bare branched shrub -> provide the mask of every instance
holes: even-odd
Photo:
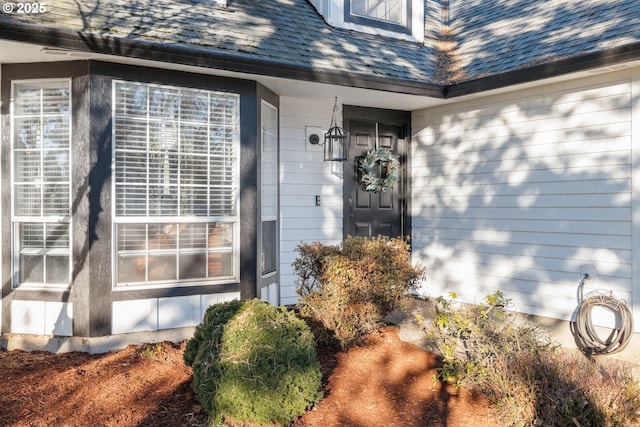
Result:
[[[485,297],[481,306],[455,303],[456,293],[450,293],[450,300],[440,296],[436,300],[434,324],[426,330],[434,351],[442,355],[444,363],[440,371],[440,379],[460,386],[478,383],[486,376],[489,362],[498,359],[504,354],[512,354],[523,350],[539,352],[551,346],[550,338],[540,326],[516,322],[515,312],[508,310],[511,303],[499,290]]]
[[[436,314],[434,323],[426,329],[435,350],[444,357],[439,379],[479,391],[489,398],[500,419],[508,426],[627,426],[640,425],[640,387],[634,379],[632,368],[620,362],[591,359],[579,353],[564,351],[552,343],[547,332],[538,325],[525,322],[518,322],[514,312],[506,310],[511,302],[499,291],[484,298],[482,306],[454,304],[455,293],[449,300],[439,297],[436,301]]]
[[[631,367],[619,361],[590,359],[577,352],[573,353],[557,349],[553,351],[544,351],[538,354],[528,351],[523,351],[510,355],[505,355],[491,362],[487,369],[492,373],[477,385],[494,400],[496,410],[507,425],[519,426],[546,425],[573,427],[577,425],[581,426],[622,427],[639,425],[640,389],[634,378]]]
[[[357,343],[363,336],[381,326],[383,318],[393,310],[405,307],[411,300],[409,292],[422,277],[424,270],[411,264],[408,240],[404,238],[392,238],[381,236],[373,238],[351,237],[344,240],[342,244],[333,246],[316,243],[301,245],[297,248],[299,256],[293,264],[295,272],[298,276],[297,289],[301,297],[299,305],[301,316],[311,320],[311,324],[321,325],[337,339],[341,346],[346,347]],[[315,330],[316,339],[324,341],[327,337]]]

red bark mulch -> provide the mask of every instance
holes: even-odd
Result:
[[[43,352],[0,351],[0,419],[3,426],[173,426],[200,426],[206,423],[207,415],[190,388],[192,371],[182,360],[184,345],[163,344],[135,346],[101,355],[71,353],[55,355]],[[338,353],[318,350],[325,379],[325,399],[294,423],[292,427],[368,427],[372,426],[437,427],[498,426],[490,414],[485,400],[466,391],[444,386],[433,379],[440,362],[435,355],[400,340],[392,327],[371,336],[368,345]]]

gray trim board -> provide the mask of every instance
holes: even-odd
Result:
[[[74,336],[103,336],[111,333],[112,315],[112,238],[111,201],[112,105],[112,94],[111,79],[93,75],[89,76],[88,110],[84,108],[74,114],[85,114],[89,124],[89,140],[77,141],[78,147],[84,144],[83,151],[88,161],[87,166],[79,166],[88,169],[86,178],[76,177],[83,180],[74,182],[74,186],[78,186],[77,194],[83,197],[87,211],[84,211],[82,228],[76,238],[83,239],[82,250],[88,251],[88,265],[87,280],[74,281],[74,296],[76,292],[76,283],[80,285],[80,295],[74,301]],[[79,309],[83,316],[81,326],[76,326],[76,317]],[[80,263],[85,252],[80,252],[73,258]],[[86,182],[88,177],[88,188],[83,187],[82,182]],[[74,220],[81,211],[74,211]],[[76,174],[78,165],[73,163]]]
[[[252,92],[241,95],[240,108],[241,143],[240,152],[240,251],[240,287],[241,299],[251,299],[257,297],[257,288],[258,278],[257,271],[258,257],[257,253],[258,247],[258,238],[257,233],[259,204],[257,199],[258,195],[259,172],[258,163],[259,158],[257,152],[259,130],[258,125],[259,110],[258,105],[259,101],[256,91],[257,83],[253,83]]]
[[[348,105],[344,105],[342,109],[343,113],[343,119],[348,120],[352,119],[359,120],[364,120],[380,122],[387,124],[400,125],[405,125],[411,123],[411,112],[404,111],[356,106]]]
[[[171,287],[152,289],[148,288],[144,289],[118,290],[111,293],[111,301],[125,301],[141,299],[160,298],[165,298],[196,295],[204,295],[222,293],[239,292],[240,288],[238,283],[228,283],[226,284],[203,285],[184,287]]]

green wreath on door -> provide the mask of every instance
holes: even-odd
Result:
[[[366,191],[377,192],[385,192],[394,186],[399,178],[399,167],[400,165],[399,158],[388,149],[374,149],[367,152],[365,156],[359,160],[358,170],[360,175],[360,182]],[[378,163],[383,167],[387,167],[387,172],[384,177],[378,177],[373,173],[375,167]]]

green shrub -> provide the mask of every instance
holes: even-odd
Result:
[[[363,336],[381,326],[384,317],[395,309],[405,307],[411,299],[409,292],[424,275],[423,267],[415,267],[411,265],[409,246],[407,238],[392,238],[380,236],[375,238],[349,237],[339,245],[324,245],[318,242],[297,246],[299,256],[293,264],[294,270],[298,277],[297,290],[301,297],[299,304],[301,315],[322,326],[333,334],[343,348],[358,343]],[[328,340],[327,334],[314,330],[317,338],[324,341]]]
[[[207,354],[218,349],[224,329],[231,318],[239,311],[244,302],[237,300],[233,300],[227,302],[211,305],[206,311],[202,322],[196,327],[193,338],[187,342],[184,354],[184,360],[187,365],[192,367],[199,353],[201,359]]]
[[[210,307],[185,351],[185,360],[192,365],[194,378],[192,386],[198,398],[216,421],[226,418],[248,423],[287,425],[296,417],[301,415],[313,404],[322,398],[320,365],[317,361],[314,338],[306,323],[285,308],[272,306],[260,300],[255,299],[249,301],[225,303]]]
[[[640,389],[629,366],[621,363],[599,361],[587,358],[580,354],[562,351],[550,340],[549,335],[541,326],[523,321],[518,321],[514,312],[508,310],[511,301],[498,291],[484,298],[482,305],[455,304],[456,294],[450,294],[451,299],[437,298],[434,322],[426,329],[434,350],[443,356],[443,364],[439,371],[439,379],[476,390],[488,397],[504,425],[515,426],[547,425],[572,427],[577,426],[620,426],[637,425],[640,407]]]

